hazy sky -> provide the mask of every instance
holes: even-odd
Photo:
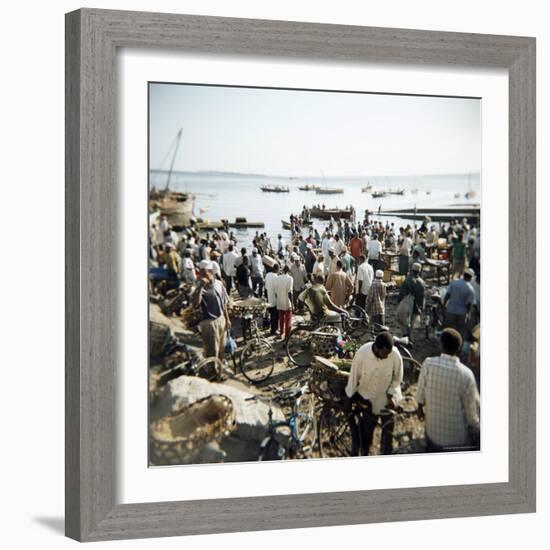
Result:
[[[181,171],[209,170],[291,176],[319,176],[322,170],[325,175],[388,175],[474,173],[480,172],[481,153],[480,100],[469,99],[258,89],[162,84],[150,84],[150,168],[168,169],[171,147],[179,129],[183,128],[182,138],[174,168]]]

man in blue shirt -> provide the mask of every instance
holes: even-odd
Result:
[[[463,274],[463,278],[451,281],[444,299],[444,303],[446,307],[445,326],[456,329],[464,338],[466,325],[466,318],[475,300],[475,294],[471,283],[474,273],[472,269],[466,269]]]

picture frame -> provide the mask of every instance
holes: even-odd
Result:
[[[531,233],[535,218],[535,38],[274,21],[89,9],[83,9],[66,14],[66,535],[80,541],[91,541],[309,527],[534,512],[536,508],[536,434],[535,337],[536,318],[535,239]],[[116,95],[115,62],[118,47],[165,48],[215,55],[225,53],[276,58],[442,65],[508,69],[509,78],[509,230],[512,237],[509,246],[509,442],[509,477],[508,482],[466,485],[131,504],[115,503],[115,379],[117,359],[116,263],[115,220],[118,212],[116,166]]]

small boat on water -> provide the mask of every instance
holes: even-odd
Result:
[[[336,220],[341,218],[346,219],[351,219],[354,214],[353,208],[345,209],[333,209],[311,208],[310,211],[310,217],[315,218],[329,220],[332,218]]]
[[[284,220],[282,220],[282,225],[283,229],[290,230],[292,229],[292,227],[291,223]]]
[[[316,185],[311,185],[307,184],[307,185],[297,188],[302,191],[314,191],[318,188],[317,187]]]
[[[374,198],[382,198],[387,196],[387,192],[385,191],[375,191],[371,193],[373,199]]]
[[[264,192],[282,193],[286,193],[290,191],[289,187],[279,186],[261,186],[260,189]]]
[[[401,189],[391,190],[390,188],[389,193],[391,195],[404,195],[405,193],[405,189]]]
[[[261,228],[265,227],[264,222],[251,222],[247,221],[247,218],[243,217],[237,217],[234,222],[228,222],[229,227],[234,228],[240,229],[253,228]]]
[[[315,190],[316,194],[340,194],[344,193],[344,189],[338,188],[321,187],[317,187]]]
[[[362,193],[369,192],[372,190],[372,184],[368,183],[366,187],[361,188],[361,191]]]

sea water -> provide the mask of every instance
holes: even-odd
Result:
[[[300,214],[303,207],[324,204],[326,208],[345,208],[351,205],[355,208],[357,219],[363,219],[365,210],[373,212],[371,219],[394,223],[397,228],[413,222],[409,219],[375,215],[379,211],[400,209],[444,207],[457,204],[464,205],[480,204],[480,174],[411,176],[325,177],[275,177],[231,174],[174,172],[171,177],[170,184],[171,189],[196,194],[194,214],[206,221],[217,221],[227,218],[231,223],[238,217],[244,217],[250,222],[264,222],[265,229],[234,230],[239,246],[250,246],[256,231],[265,232],[274,244],[279,233],[286,239],[290,239],[290,231],[282,229],[282,220],[289,221],[290,214]],[[312,191],[302,191],[297,188],[310,185],[345,189],[343,194],[320,195]],[[371,191],[385,191],[405,188],[405,195],[389,195],[383,198],[372,198]],[[290,193],[268,193],[260,191],[262,186],[289,186]],[[151,173],[151,184],[162,188],[166,181],[166,174]],[[314,220],[314,226],[321,232],[329,222],[321,220]],[[469,199],[465,198],[465,192],[474,191],[476,196]],[[367,193],[360,190],[371,183],[372,189]]]

